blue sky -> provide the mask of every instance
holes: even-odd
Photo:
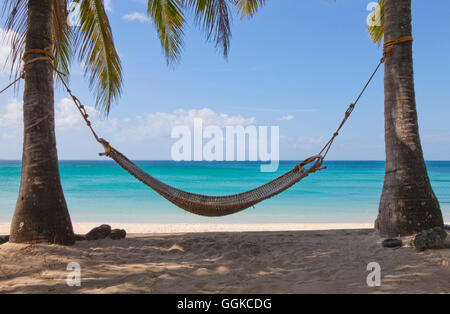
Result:
[[[145,0],[110,0],[108,14],[110,18],[117,48],[121,56],[124,69],[124,83],[123,94],[118,104],[112,109],[109,120],[104,121],[91,109],[99,133],[125,154],[134,159],[170,159],[170,147],[176,141],[170,138],[170,126],[187,122],[195,116],[219,125],[235,124],[280,125],[280,159],[303,159],[317,152],[337,126],[346,108],[357,95],[381,56],[381,48],[371,43],[366,28],[367,6],[371,1],[352,0],[328,1],[268,0],[266,6],[251,20],[234,17],[232,45],[228,60],[224,60],[212,43],[206,43],[204,34],[192,23],[186,30],[184,51],[181,63],[167,67],[153,24],[143,19],[131,20],[125,16],[136,13],[145,13]],[[450,92],[448,75],[450,71],[449,0],[434,0],[431,7],[427,1],[413,0],[414,67],[419,121],[425,158],[431,160],[448,160],[450,155]],[[383,114],[383,69],[380,70],[329,154],[329,159],[384,159]],[[60,159],[96,159],[100,148],[82,124],[66,95],[58,90],[55,96],[57,118],[57,136]],[[0,159],[20,159],[22,144],[20,117],[21,92],[15,95],[12,91],[0,96]],[[71,81],[72,91],[87,105],[93,105],[93,98],[79,66],[74,66]],[[8,75],[3,71],[0,75],[0,86],[8,83]],[[5,42],[0,48],[0,57],[4,58],[8,48]]]

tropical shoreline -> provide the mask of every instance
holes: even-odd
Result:
[[[139,234],[143,235],[148,234],[166,234],[189,233],[240,232],[267,232],[312,231],[351,230],[364,229],[373,229],[373,223],[362,222],[358,223],[262,223],[258,224],[240,223],[198,223],[148,224],[128,223],[104,222],[115,229],[125,229],[128,234]],[[93,228],[98,226],[102,223],[94,222],[77,222],[73,224],[74,232],[78,234],[84,234],[88,232]],[[0,222],[0,235],[4,235],[9,234],[10,223],[6,222]],[[450,222],[445,222],[445,224],[450,224]]]
[[[215,223],[199,223],[147,224],[110,222],[106,221],[105,224],[109,224],[112,228],[125,229],[128,234],[164,234],[181,233],[226,232],[264,232],[287,231],[308,231],[331,230],[371,229],[373,228],[373,223],[261,223],[257,224],[241,223],[223,223],[219,224]],[[100,225],[102,223],[94,222],[73,222],[74,233],[83,234]],[[10,223],[4,222],[0,222],[0,234],[9,234]]]
[[[403,246],[394,249],[381,247],[381,239],[373,229],[345,229],[343,230],[240,232],[211,232],[132,234],[121,240],[107,239],[77,242],[72,246],[64,246],[44,244],[22,244],[6,243],[0,246],[1,271],[0,288],[1,293],[211,293],[416,293],[450,293],[449,269],[450,249],[418,251],[410,246],[411,237],[403,237]],[[367,281],[369,263],[377,262],[381,269],[380,286],[368,286]],[[77,263],[81,269],[80,286],[71,286],[67,284],[68,266]]]
[[[5,0],[0,13],[0,64],[0,148],[0,294],[172,294],[179,301],[176,307],[157,295],[151,304],[172,310],[219,309],[219,302],[191,300],[183,295],[217,294],[223,311],[261,310],[278,311],[274,294],[450,293],[450,133],[447,77],[450,42],[442,39],[450,25],[448,0],[433,6],[424,1],[400,0],[375,0],[368,3],[348,2],[239,0],[231,1]],[[290,308],[304,307],[294,295]],[[263,307],[255,304],[261,294],[267,295]],[[190,24],[204,34],[201,41],[192,31]],[[202,44],[212,43],[216,49],[208,49]],[[155,49],[162,48],[162,59]],[[149,37],[149,25],[155,33]]]
[[[418,251],[410,245],[413,236],[402,237],[403,245],[394,249],[381,246],[382,238],[376,232],[371,223],[302,223],[280,224],[191,224],[187,223],[159,224],[109,223],[112,228],[126,229],[127,233],[126,239],[114,240],[109,238],[90,241],[78,241],[72,246],[62,246],[47,244],[24,244],[6,243],[0,246],[1,271],[0,288],[1,293],[232,293],[450,293],[449,269],[450,253],[449,249]],[[381,286],[369,286],[366,281],[369,263],[377,262],[381,268]],[[74,263],[81,268],[81,286],[72,286],[67,283],[68,266]],[[73,226],[76,233],[83,234],[100,224],[97,222],[75,222]],[[8,234],[10,223],[3,222],[0,226],[0,234]],[[445,246],[450,249],[450,236]]]

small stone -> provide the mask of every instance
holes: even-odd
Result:
[[[3,244],[9,241],[9,235],[5,236],[0,236],[0,244]]]
[[[126,236],[126,231],[123,229],[113,229],[109,235],[110,238],[114,240],[124,239]]]
[[[82,241],[86,240],[86,236],[85,235],[75,234],[75,241]]]
[[[382,246],[388,248],[392,248],[401,247],[403,243],[402,244],[402,240],[393,238],[389,238],[391,239],[386,239],[382,242]]]
[[[436,227],[431,229],[425,230],[417,234],[414,240],[414,245],[418,251],[422,251],[427,249],[440,248],[445,248],[445,240],[447,236],[447,232],[443,229],[439,227]]]
[[[86,239],[89,240],[94,240],[103,239],[107,237],[111,232],[111,228],[109,225],[105,224],[101,225],[101,226],[94,228],[86,234]]]

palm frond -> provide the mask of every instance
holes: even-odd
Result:
[[[200,25],[206,33],[207,39],[214,41],[216,47],[221,49],[225,58],[228,56],[230,45],[230,41],[232,36],[230,23],[232,18],[229,7],[229,0],[185,0],[185,7],[193,9],[196,23]]]
[[[181,55],[183,43],[183,30],[185,19],[182,9],[183,5],[181,0],[149,0],[147,12],[155,25],[166,59],[168,63],[179,61]]]
[[[110,25],[102,0],[79,0],[79,15],[78,19],[79,27],[74,28],[76,41],[76,47],[79,52],[79,59],[84,65],[85,75],[90,77],[90,88],[96,91],[96,106],[101,108],[104,113],[108,116],[112,104],[120,95],[122,87],[122,68],[119,56],[116,50],[114,43]]]
[[[21,57],[25,48],[25,36],[27,29],[27,23],[28,19],[27,10],[27,0],[4,0],[4,2],[0,12],[0,17],[6,17],[4,26],[6,31],[6,38],[0,39],[10,41],[12,50],[5,63],[3,66],[9,63],[11,64],[10,71],[11,74],[17,77],[20,75],[21,67]]]
[[[384,0],[379,0],[379,9],[377,9],[373,12],[371,14],[369,17],[373,23],[373,24],[368,26],[369,35],[373,42],[379,44],[382,42],[384,35],[384,27],[385,23],[384,14]]]
[[[185,17],[184,12],[188,10],[192,10],[196,24],[202,28],[206,35],[208,41],[214,41],[216,48],[221,50],[225,58],[228,56],[232,34],[231,31],[231,24],[232,16],[231,7],[235,8],[241,17],[251,17],[265,4],[266,0],[148,0],[148,13],[155,25],[167,60],[169,62],[180,60],[183,44],[183,30],[185,22]]]
[[[53,49],[53,53],[55,57],[55,64],[56,70],[64,74],[63,78],[67,82],[69,76],[71,61],[73,54],[72,48],[74,41],[72,29],[68,22],[67,0],[54,0],[53,9],[53,40],[54,44]],[[60,75],[55,77],[59,79]]]
[[[10,54],[5,62],[11,64],[11,73],[18,77],[21,69],[21,57],[25,49],[25,35],[27,28],[27,0],[7,0],[3,5],[1,15],[6,16],[5,27],[8,33],[8,38],[2,39],[10,41],[12,49]],[[68,74],[70,65],[70,58],[72,54],[71,47],[71,30],[67,23],[67,0],[53,0],[53,14],[52,18],[53,26],[53,43],[54,41],[53,53],[56,59],[56,66],[58,71]]]
[[[259,8],[265,5],[266,0],[233,0],[236,7],[241,15],[241,17],[253,17],[257,12]]]

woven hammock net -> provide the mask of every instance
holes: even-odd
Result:
[[[282,192],[301,180],[317,169],[314,165],[307,169],[301,166],[297,166],[290,171],[267,183],[252,190],[242,193],[224,196],[210,196],[186,192],[166,184],[153,177],[144,171],[118,151],[111,147],[107,155],[111,158],[124,169],[137,179],[177,206],[187,211],[201,216],[216,217],[229,215],[241,211]]]

